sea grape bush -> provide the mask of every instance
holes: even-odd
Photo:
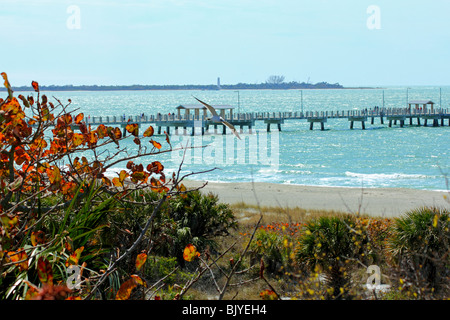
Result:
[[[113,207],[131,200],[129,195],[138,190],[149,189],[158,196],[154,204],[161,203],[175,194],[185,192],[186,188],[178,182],[179,177],[174,173],[170,179],[166,178],[163,165],[156,160],[146,165],[135,163],[135,159],[173,150],[167,135],[166,140],[168,148],[163,150],[161,143],[153,140],[154,129],[150,125],[140,137],[138,124],[128,123],[125,129],[131,136],[139,151],[131,155],[125,148],[121,148],[121,141],[125,139],[120,128],[100,124],[95,129],[85,123],[83,113],[75,113],[69,110],[71,101],[64,103],[57,99],[53,102],[41,92],[36,81],[31,82],[34,92],[26,97],[22,95],[15,97],[6,73],[1,73],[8,95],[0,101],[0,298],[18,299],[29,298],[65,298],[73,296],[95,297],[89,289],[105,286],[106,280],[114,275],[104,260],[105,253],[115,248],[103,248],[99,240],[99,231],[106,227],[106,217]],[[90,285],[83,287],[88,291],[70,293],[65,286],[66,268],[72,265],[78,265],[84,270],[82,280]],[[137,276],[132,276],[117,293],[117,299],[126,297],[133,287],[146,284]],[[147,257],[131,249],[116,254],[114,259],[127,255],[134,256],[138,272]],[[111,178],[105,175],[107,169],[124,162],[127,169],[120,172],[117,177]],[[135,206],[140,204],[133,199]],[[156,206],[155,214],[160,206]]]

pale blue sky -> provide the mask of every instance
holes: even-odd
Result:
[[[219,76],[223,84],[234,84],[239,82],[256,83],[264,82],[271,74],[284,75],[287,81],[338,82],[345,86],[386,85],[450,85],[450,0],[369,0],[130,0],[126,1],[86,0],[0,0],[0,38],[2,45],[0,52],[0,72],[7,72],[13,85],[29,85],[33,79],[44,85],[85,84],[111,85],[150,84],[213,84]],[[366,22],[371,16],[366,10],[371,4],[380,8],[380,29],[369,29]],[[79,7],[80,29],[71,29],[66,26],[75,16],[66,10],[72,5]]]

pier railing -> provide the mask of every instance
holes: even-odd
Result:
[[[277,124],[280,131],[281,125],[287,120],[307,120],[310,124],[311,131],[314,123],[320,122],[322,131],[328,119],[335,119],[345,118],[349,120],[351,129],[353,129],[353,122],[362,122],[362,128],[365,129],[365,122],[369,117],[374,125],[374,119],[379,118],[382,125],[385,118],[389,122],[389,126],[399,121],[402,127],[408,118],[411,126],[414,118],[420,126],[420,120],[423,119],[425,127],[427,124],[427,120],[433,120],[433,126],[439,126],[439,119],[442,127],[444,124],[444,119],[449,119],[450,126],[450,114],[449,109],[439,108],[428,109],[406,108],[382,108],[376,107],[372,109],[324,111],[310,111],[302,112],[298,111],[274,112],[257,112],[225,114],[224,119],[229,122],[240,127],[247,126],[251,130],[255,125],[255,121],[262,121],[267,124],[268,132],[271,124]],[[85,120],[87,124],[96,125],[100,124],[109,125],[117,125],[125,127],[127,123],[150,124],[156,125],[160,131],[160,127],[185,127],[196,127],[200,126],[204,129],[208,129],[212,125],[217,126],[217,124],[211,122],[203,115],[183,114],[185,115],[173,114],[161,114],[159,113],[155,115],[115,116],[88,116]]]

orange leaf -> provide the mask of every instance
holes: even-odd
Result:
[[[148,129],[146,129],[143,135],[145,137],[151,137],[154,133],[154,129],[151,125]]]
[[[20,94],[18,97],[20,99],[21,99],[25,107],[30,108],[30,106],[29,102],[24,96]]]
[[[86,124],[82,122],[81,122],[77,125],[79,126],[79,130],[84,134],[87,134],[88,132]]]
[[[8,90],[10,99],[12,96],[12,92],[10,84],[8,80],[7,75],[5,72],[0,73],[5,81],[4,80],[4,85]]]
[[[109,134],[108,133],[106,126],[102,124],[101,124],[97,127],[96,131],[98,135],[99,140],[100,139],[102,139]]]
[[[99,137],[101,140],[100,136],[93,131],[92,131],[88,133],[87,134],[87,140],[90,145],[96,145],[96,144],[98,140]]]
[[[122,284],[116,295],[116,300],[128,300],[130,296],[133,289],[139,284],[146,286],[145,285],[145,284],[140,277],[136,275],[132,275],[131,278],[123,283]]]
[[[39,86],[38,82],[34,81],[32,81],[32,86],[37,93],[39,90]]]
[[[17,252],[8,252],[8,255],[12,262],[17,263],[19,267],[20,271],[27,270],[28,268],[28,258],[26,252],[22,249],[24,248],[20,248]]]
[[[112,183],[110,179],[106,177],[102,177],[102,180],[103,184],[107,185],[108,186],[112,186]]]
[[[112,184],[117,187],[122,187],[123,185],[123,183],[119,180],[120,179],[116,177],[112,179]]]
[[[75,119],[75,123],[77,124],[81,124],[79,123],[84,119],[84,115],[85,114],[81,113],[77,115]]]
[[[144,287],[148,286],[146,284],[139,276],[135,275],[131,275],[132,279],[134,279],[135,283],[141,285],[145,286]]]
[[[69,114],[64,114],[62,117],[62,119],[67,125],[72,123],[73,121],[73,119],[71,115]]]
[[[183,254],[183,259],[189,262],[193,261],[195,258],[200,256],[200,254],[197,250],[196,247],[191,244],[188,244],[185,248]]]
[[[39,294],[39,290],[35,287],[30,285],[26,293],[25,300],[31,300]]]
[[[136,259],[135,266],[136,264],[136,269],[139,271],[145,263],[147,258],[147,254],[143,253],[139,253]]]
[[[185,184],[180,184],[182,185],[177,185],[177,188],[179,192],[186,192],[187,190],[187,188],[183,185]]]
[[[122,284],[116,295],[116,300],[128,300],[130,296],[132,291],[137,285],[134,279],[130,279],[122,283]]]
[[[150,140],[150,142],[155,148],[160,149],[161,149],[162,145],[161,147],[161,144],[153,140]]]
[[[277,296],[275,292],[267,289],[268,290],[265,290],[260,293],[260,297],[264,300],[277,300]]]
[[[71,197],[75,193],[78,187],[76,183],[72,181],[70,181],[63,184],[62,183],[61,190],[64,195]]]
[[[78,147],[80,145],[84,142],[84,135],[79,133],[73,133],[73,139],[72,137],[73,145],[74,147]]]
[[[55,184],[57,184],[62,181],[60,180],[62,179],[61,177],[59,168],[56,166],[51,166],[50,168],[46,170],[50,183]]]
[[[41,256],[38,260],[37,268],[38,274],[38,276],[42,284],[47,284],[52,285],[53,283],[53,278],[52,267],[48,260],[44,259]]]
[[[125,128],[128,132],[135,136],[138,136],[139,126],[138,124],[127,124]]]
[[[116,127],[113,129],[113,133],[116,139],[120,139],[122,136],[122,130],[121,132],[120,128]]]
[[[77,249],[70,255],[65,264],[66,268],[67,267],[71,265],[78,265],[79,260],[82,252],[84,250],[84,246],[81,247]]]
[[[120,175],[119,173],[119,178],[120,182],[122,182],[123,184],[123,182],[129,175],[125,170],[121,170]]]

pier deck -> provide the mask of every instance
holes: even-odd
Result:
[[[321,130],[324,130],[324,126],[328,119],[347,119],[350,123],[350,129],[354,129],[354,122],[361,122],[362,131],[366,129],[366,122],[370,119],[372,126],[377,118],[381,124],[384,124],[384,119],[388,120],[388,127],[399,124],[403,128],[409,118],[409,125],[413,125],[413,118],[419,127],[423,119],[423,126],[428,126],[428,121],[432,122],[432,127],[444,126],[447,119],[450,127],[450,112],[448,109],[420,110],[409,110],[405,108],[377,108],[370,110],[325,111],[324,111],[322,112],[263,112],[224,114],[223,118],[242,132],[244,127],[248,127],[250,132],[255,127],[256,121],[263,121],[267,126],[267,131],[270,131],[271,125],[275,123],[281,132],[281,125],[290,120],[306,120],[310,125],[310,130],[313,130],[314,123],[320,123]],[[219,124],[206,120],[205,115],[195,115],[189,114],[181,115],[177,114],[163,115],[159,114],[157,115],[147,115],[123,117],[124,116],[94,116],[85,118],[86,123],[92,125],[97,125],[101,124],[113,126],[113,125],[122,127],[125,135],[126,133],[125,126],[129,123],[136,123],[140,125],[152,124],[156,127],[159,135],[163,127],[169,135],[171,126],[177,133],[179,128],[183,128],[185,135],[187,128],[191,128],[191,135],[195,133],[195,128],[200,128],[203,135],[212,125],[216,133]],[[222,134],[226,134],[228,129],[222,125]]]

